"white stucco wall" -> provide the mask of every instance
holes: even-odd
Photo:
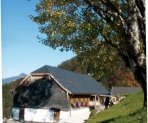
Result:
[[[43,109],[33,109],[27,108],[25,110],[25,114],[24,119],[25,121],[29,121],[44,122],[53,122],[54,120],[54,114],[53,110]],[[69,118],[70,118],[70,111],[60,111],[60,118],[58,119],[63,120],[65,120]]]
[[[54,112],[52,110],[46,109],[37,109],[29,108],[25,108],[24,111],[24,119],[25,121],[29,121],[44,122],[53,122],[54,118]],[[16,107],[12,108],[12,118],[15,120],[19,120],[19,115],[20,109],[18,108],[14,108]]]
[[[70,111],[60,111],[60,118],[58,119],[66,119],[70,118]]]
[[[45,109],[37,109],[29,108],[25,108],[24,111],[24,120],[27,121],[42,122],[53,122],[54,120],[54,114],[53,110]],[[75,121],[73,120],[79,117],[77,116],[80,116],[86,112],[89,112],[89,108],[82,108],[78,109],[71,109],[71,111],[60,111],[60,123],[62,122],[63,123],[63,122],[72,121],[70,122]],[[14,118],[13,116],[13,120],[15,117],[15,120],[18,120],[19,118],[19,108],[13,108],[12,111]],[[88,114],[87,118],[89,116]]]
[[[53,122],[54,118],[54,112],[48,109],[37,109],[25,108],[25,113],[24,120],[27,121],[43,122]]]
[[[71,109],[71,113],[69,110],[68,112],[62,111],[62,113],[60,114],[62,118],[61,117],[59,123],[84,123],[84,120],[87,120],[89,118],[90,112],[89,108],[80,108],[78,109]],[[66,117],[69,115],[70,115],[70,117]],[[62,117],[63,114],[64,117]]]

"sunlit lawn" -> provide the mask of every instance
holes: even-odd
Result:
[[[147,123],[147,109],[145,108],[143,108],[143,94],[142,92],[138,92],[138,93],[131,94],[126,97],[123,101],[118,104],[111,107],[110,108],[103,111],[93,116],[90,116],[90,117],[87,122],[88,123]]]

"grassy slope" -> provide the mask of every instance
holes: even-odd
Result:
[[[88,123],[147,123],[147,112],[146,107],[144,110],[143,107],[143,93],[141,92],[137,92],[139,93],[136,93],[129,95],[120,103],[111,107],[110,108],[103,111],[93,116],[90,116],[90,117],[87,122]]]

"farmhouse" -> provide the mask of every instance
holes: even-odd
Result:
[[[67,118],[71,116],[74,109],[78,109],[83,107],[98,106],[104,104],[105,97],[110,93],[99,83],[88,75],[84,75],[58,68],[45,65],[45,66],[42,67],[32,72],[20,82],[20,84],[13,90],[14,98],[13,102],[12,115],[13,119],[20,120],[38,122],[52,122],[56,120],[57,121],[61,119]]]

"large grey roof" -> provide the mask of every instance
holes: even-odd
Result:
[[[126,95],[132,93],[137,92],[141,90],[143,90],[139,87],[112,87],[111,94],[111,95],[115,95],[119,94],[122,95]]]
[[[105,95],[109,93],[108,90],[104,89],[106,88],[104,87],[98,82],[89,76],[87,75],[77,73],[70,71],[65,70],[60,68],[48,66],[49,65],[46,65],[32,72],[33,73],[49,73],[53,75],[58,81],[61,85],[67,89],[73,94],[94,94]]]

